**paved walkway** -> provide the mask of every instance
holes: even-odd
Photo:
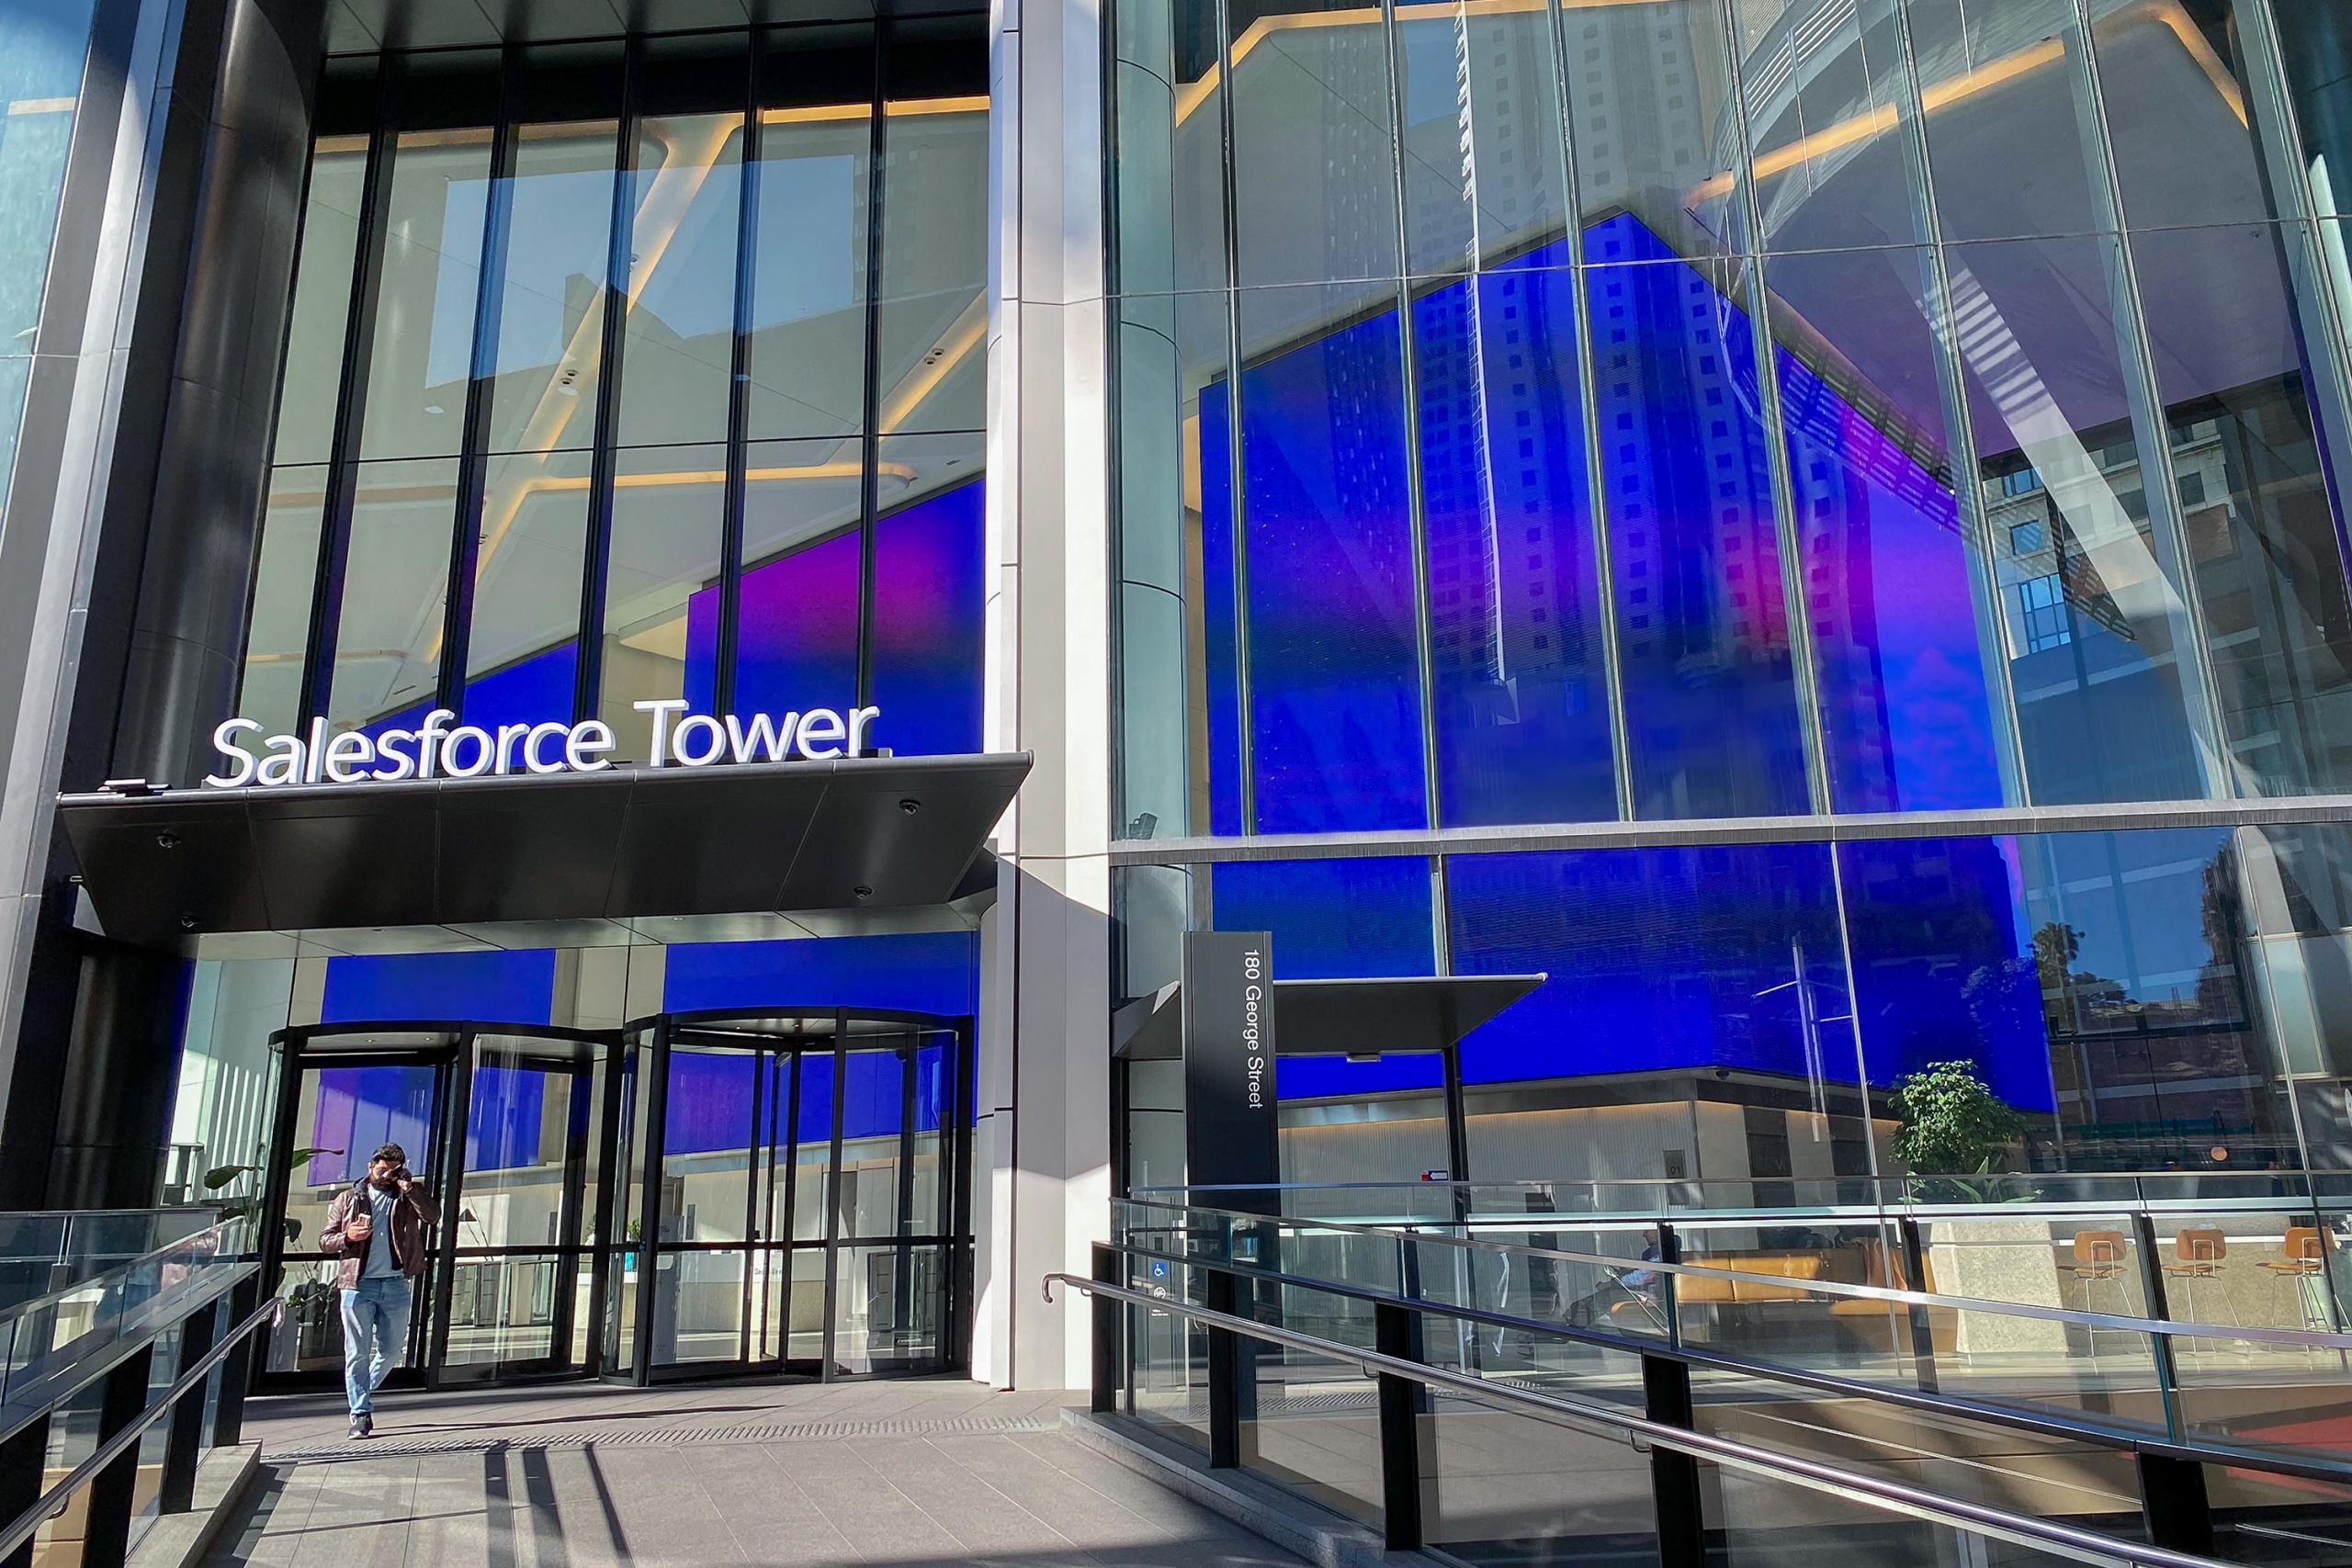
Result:
[[[254,1401],[246,1433],[263,1442],[264,1472],[241,1518],[230,1524],[209,1568],[649,1568],[660,1564],[1130,1565],[1134,1568],[1296,1568],[1297,1560],[1085,1448],[1058,1429],[1063,1393],[1001,1393],[965,1382],[930,1381],[626,1391],[597,1387],[385,1395],[376,1440],[350,1443],[338,1401],[311,1398]]]

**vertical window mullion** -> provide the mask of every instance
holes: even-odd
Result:
[[[1442,825],[1442,813],[1426,513],[1414,321],[1408,195],[1404,179],[1406,100],[1399,57],[1400,37],[1395,0],[1381,0],[1381,21],[1390,94],[1390,156],[1399,278],[1395,297],[1398,319],[1400,410],[1404,443],[1407,523],[1412,578],[1416,677],[1419,689],[1420,752],[1425,824],[1432,829]],[[1466,281],[1475,306],[1479,261],[1474,236]],[[1466,28],[1467,17],[1457,10],[1453,25]],[[1481,353],[1484,346],[1474,342],[1470,352]]]
[[[1247,837],[1257,832],[1253,708],[1251,698],[1249,577],[1247,537],[1246,467],[1243,456],[1242,323],[1239,291],[1234,67],[1228,0],[1201,0],[1213,5],[1217,53],[1220,168],[1227,330],[1228,523],[1233,586],[1237,788],[1240,833]]]
[[[1731,91],[1730,119],[1736,141],[1733,156],[1734,200],[1745,254],[1737,262],[1749,304],[1758,413],[1780,558],[1781,586],[1810,811],[1828,815],[1832,803],[1801,517],[1797,514],[1763,264],[1764,237],[1757,191],[1747,93],[1736,21],[1721,0],[1724,63]]]
[[[1564,156],[1563,196],[1574,309],[1573,349],[1582,426],[1598,623],[1618,818],[1630,822],[1636,816],[1631,742],[1625,715],[1620,623],[1610,517],[1612,502],[1607,484],[1590,311],[1590,289],[1583,243],[1584,209],[1575,138],[1576,115],[1560,0],[1545,0],[1555,75]]]
[[[439,685],[439,704],[463,715],[469,660],[469,639],[488,459],[489,430],[504,292],[505,258],[514,192],[516,119],[521,98],[522,51],[510,47],[502,57],[501,81],[491,156],[490,175],[461,443],[456,525],[453,530],[450,583],[445,598],[445,628]]]
[[[326,505],[311,601],[308,649],[298,716],[300,722],[326,714],[357,475],[357,460],[383,269],[384,243],[397,145],[401,73],[396,59],[387,56],[379,74],[357,235],[356,273],[347,316],[326,488]]]
[[[642,40],[632,36],[625,49],[608,253],[591,471],[591,489],[574,709],[576,721],[595,716],[601,685],[605,615],[613,516],[620,383],[623,371],[623,343],[632,269],[637,130],[643,54]]]
[[[748,493],[748,438],[751,339],[753,322],[765,35],[754,34],[751,39],[744,73],[745,107],[741,141],[736,265],[730,353],[730,378],[726,448],[725,510],[721,540],[719,611],[713,677],[713,708],[720,714],[733,711],[745,517]]]
[[[876,592],[875,571],[876,513],[878,507],[878,449],[881,291],[883,276],[883,202],[888,198],[885,181],[887,78],[894,42],[893,28],[885,21],[876,23],[873,87],[870,104],[865,328],[859,529],[856,704],[871,704]]]
[[[2229,798],[2237,793],[2229,725],[2220,697],[2190,545],[2179,502],[2167,421],[2158,387],[2109,129],[2089,12],[2084,0],[2074,0],[2073,16],[2077,59],[2073,80],[2086,152],[2092,162],[2089,181],[2093,209],[2107,234],[2109,300],[2130,420],[2138,445],[2140,471],[2151,525],[2151,548],[2177,604],[2174,663],[2208,798]]]
[[[1966,552],[1995,746],[2006,803],[2030,805],[2030,781],[2024,756],[1993,526],[1984,497],[1983,471],[1973,408],[1956,346],[1951,272],[1926,137],[1926,112],[1907,4],[1887,0],[1897,51],[1895,74],[1905,163],[1919,231],[1924,238],[1922,281],[1952,476],[1952,490]]]

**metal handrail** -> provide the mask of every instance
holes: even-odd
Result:
[[[1045,1276],[1045,1297],[1050,1304],[1055,1283],[1233,1333],[1358,1366],[1374,1377],[1384,1373],[1530,1410],[1584,1429],[1638,1437],[1655,1445],[1769,1480],[1789,1482],[1817,1493],[1863,1501],[1899,1514],[1918,1517],[2031,1549],[2052,1551],[2086,1562],[2136,1564],[2147,1568],[2243,1568],[2220,1560],[2122,1540],[2070,1526],[1929,1493],[1841,1468],[1668,1424],[1612,1407],[1573,1401],[1513,1383],[1502,1383],[1460,1372],[1066,1273]]]
[[[145,1409],[109,1438],[0,1532],[0,1562],[34,1538],[41,1526],[59,1512],[74,1493],[93,1481],[184,1396],[198,1389],[214,1368],[265,1322],[275,1324],[283,1305],[275,1299],[264,1303],[227,1333],[159,1397],[151,1399]],[[241,1265],[241,1274],[257,1270],[258,1264]]]
[[[120,1259],[103,1272],[85,1276],[39,1297],[31,1298],[0,1309],[0,1331],[18,1319],[57,1308],[156,1260],[170,1261],[170,1256],[203,1237],[219,1235],[247,1222],[242,1217],[217,1220],[214,1224],[190,1233],[144,1253]],[[235,1251],[223,1244],[215,1247],[208,1256],[218,1258]]]
[[[1853,1283],[1812,1280],[1655,1259],[1634,1259],[1424,1231],[1402,1222],[1385,1224],[1260,1214],[1238,1211],[1150,1203],[1181,1214],[1211,1215],[1255,1225],[1305,1226],[1392,1243],[1406,1240],[1476,1253],[1498,1252],[1544,1260],[1590,1264],[1615,1270],[1638,1269],[1667,1274],[1756,1282],[1774,1287],[1910,1305],[1969,1311],[2058,1322],[2090,1328],[2188,1338],[2241,1339],[2325,1349],[2352,1350],[2352,1334],[2257,1326],[2226,1325],[2144,1317]],[[1207,1266],[1216,1266],[1205,1259],[1188,1258]],[[1537,1224],[1551,1229],[1548,1216]],[[1425,1298],[1398,1298],[1409,1303]]]
[[[1567,1222],[1641,1223],[1645,1217],[1687,1223],[1762,1216],[1878,1217],[2015,1213],[2017,1203],[1973,1204],[1961,1201],[1918,1198],[1916,1188],[1949,1178],[1750,1177],[1702,1179],[1601,1179],[1442,1181],[1396,1181],[1166,1184],[1130,1188],[1133,1198],[1165,1201],[1172,1195],[1247,1192],[1413,1192],[1464,1195],[1613,1189],[1667,1193],[1715,1187],[1810,1186],[1838,1188],[1874,1186],[1880,1193],[1875,1199],[1826,1203],[1750,1204],[1722,1208],[1665,1204],[1606,1211],[1554,1210],[1540,1216]],[[2352,1203],[2352,1171],[2090,1173],[2033,1172],[1996,1173],[1985,1180],[2079,1187],[2102,1181],[2131,1182],[2132,1191],[2107,1198],[2033,1198],[2033,1213],[2113,1213],[2121,1206],[2158,1213],[2223,1209],[2252,1212],[2317,1208],[2331,1198]],[[2144,1180],[2154,1176],[2171,1181],[2244,1182],[2283,1178],[2300,1182],[2301,1190],[2289,1193],[2167,1196],[2150,1192]],[[1509,1210],[1469,1213],[1468,1221],[1516,1219],[1521,1215]],[[2323,1191],[2314,1178],[2336,1179],[2342,1190]]]
[[[1126,1256],[1170,1262],[1377,1305],[1391,1305],[1487,1327],[1548,1337],[1614,1354],[1661,1357],[1707,1370],[2072,1440],[2095,1442],[2121,1451],[2154,1453],[2352,1486],[2352,1461],[2302,1456],[2312,1450],[2282,1451],[2193,1438],[2176,1438],[2156,1427],[2120,1421],[2111,1425],[2078,1417],[2064,1418],[2040,1414],[2026,1403],[2005,1404],[1950,1393],[1888,1385],[1804,1366],[1766,1361],[1676,1341],[1567,1325],[1479,1306],[1398,1295],[1338,1281],[1309,1280],[1233,1260],[1211,1262],[1129,1244],[1103,1244]]]

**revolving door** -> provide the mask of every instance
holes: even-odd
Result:
[[[715,1014],[676,1013],[638,1022],[626,1031],[618,1069],[620,1154],[605,1254],[602,1363],[607,1377],[641,1383],[744,1372],[787,1372],[826,1378],[944,1371],[966,1364],[969,1261],[970,1021],[914,1013],[831,1010]]]

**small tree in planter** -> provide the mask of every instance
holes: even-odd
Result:
[[[1938,1179],[1922,1185],[1922,1195],[1981,1202],[1991,1201],[1993,1164],[2024,1131],[2024,1118],[1992,1092],[1973,1060],[1932,1063],[1897,1081],[1891,1101],[1900,1122],[1894,1138],[1895,1151],[1916,1176]]]

